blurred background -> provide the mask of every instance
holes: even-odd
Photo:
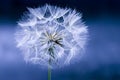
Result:
[[[81,58],[81,60],[77,63],[72,64],[59,69],[53,70],[52,71],[52,80],[120,80],[120,0],[1,0],[0,3],[0,80],[47,80],[47,70],[43,69],[39,66],[38,65],[26,64],[26,63],[23,59],[23,57],[20,50],[16,47],[16,45],[14,37],[15,29],[16,31],[17,22],[21,17],[23,13],[23,12],[27,10],[26,7],[36,7],[41,6],[47,3],[53,5],[64,7],[74,8],[82,13],[83,16],[82,19],[88,27],[89,31],[89,40],[87,46],[86,52],[85,53]]]

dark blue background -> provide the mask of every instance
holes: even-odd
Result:
[[[26,11],[26,7],[35,7],[43,5],[47,3],[54,5],[57,5],[62,7],[66,7],[74,8],[83,13],[83,20],[88,27],[89,31],[89,39],[85,54],[83,56],[79,62],[77,63],[71,64],[62,68],[58,69],[52,70],[52,80],[120,80],[120,1],[118,0],[3,0],[1,1],[0,2],[0,80],[47,80],[47,70],[43,69],[38,65],[29,64],[24,61],[21,52],[16,46],[14,35],[16,28],[17,23],[16,23],[20,18],[24,11]]]

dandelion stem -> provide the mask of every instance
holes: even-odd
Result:
[[[49,65],[48,68],[48,80],[51,80],[51,69]]]
[[[49,60],[48,71],[48,80],[51,80],[51,69],[50,65],[51,63],[51,59]]]

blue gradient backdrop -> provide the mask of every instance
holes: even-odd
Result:
[[[21,14],[25,11],[27,6],[30,7],[35,7],[39,5],[43,5],[47,3],[60,6],[63,7],[67,6],[68,7],[75,8],[83,13],[83,20],[88,27],[89,31],[89,39],[86,51],[85,53],[79,62],[66,66],[63,68],[52,70],[52,80],[120,80],[120,9],[120,1],[118,0],[103,0],[99,1],[95,0],[88,1],[88,0],[40,0],[5,0],[0,2],[0,80],[47,80],[47,70],[41,68],[40,66],[27,63],[23,60],[23,57],[20,50],[16,47],[15,38],[14,40],[14,35],[16,28],[17,24],[16,21],[20,18]]]

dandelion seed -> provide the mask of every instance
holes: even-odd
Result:
[[[71,59],[77,57],[81,56],[82,50],[84,50],[85,45],[87,40],[87,35],[88,31],[87,30],[87,26],[84,25],[81,20],[81,14],[75,10],[69,9],[66,8],[66,9],[54,6],[46,5],[45,6],[36,8],[28,8],[28,13],[23,16],[23,20],[21,20],[17,23],[20,27],[20,29],[16,32],[16,36],[17,46],[18,47],[23,51],[25,60],[28,62],[31,62],[35,64],[39,64],[44,66],[48,66],[48,64],[52,68],[59,66],[63,66],[64,64],[68,64],[73,60]]]

